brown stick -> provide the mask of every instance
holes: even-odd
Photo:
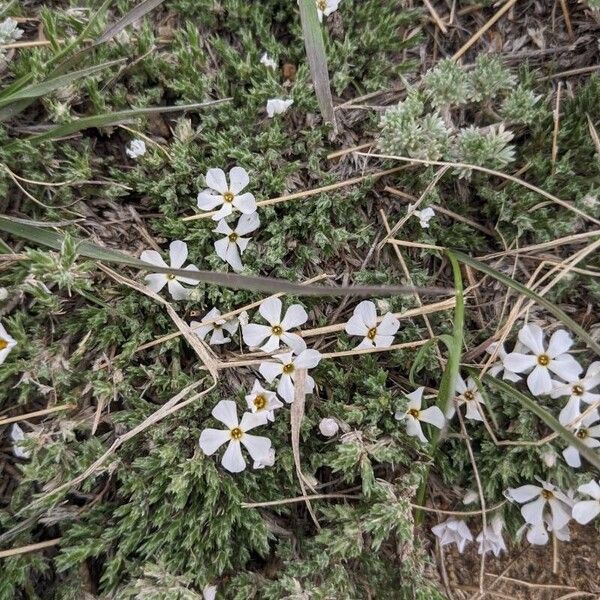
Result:
[[[32,418],[49,414],[60,411],[76,408],[76,404],[68,404],[66,405],[58,406],[40,410],[20,415],[14,417],[4,418],[0,417],[0,427],[7,424],[26,420]]]
[[[16,548],[9,549],[0,551],[0,558],[6,558],[31,552],[58,545],[63,538],[56,538],[54,539],[45,541]]]

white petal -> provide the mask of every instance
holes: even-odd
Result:
[[[214,328],[213,332],[209,341],[209,345],[220,345],[225,344],[231,341],[231,339],[225,336],[221,328]]]
[[[144,279],[146,286],[155,292],[159,292],[166,284],[168,280],[166,274],[150,274],[146,275]]]
[[[215,452],[225,443],[231,439],[230,436],[229,431],[213,429],[214,428],[207,428],[202,431],[199,440],[199,445],[205,454],[209,456]]]
[[[146,250],[141,253],[140,258],[141,261],[151,264],[156,266],[167,267],[166,263],[158,252],[153,250]]]
[[[284,374],[281,377],[277,387],[277,391],[279,395],[285,402],[290,403],[294,402],[294,387],[293,383],[291,379],[288,375]]]
[[[264,344],[260,347],[261,351],[265,353],[270,354],[276,350],[279,349],[281,338],[277,336],[270,334],[270,336]]]
[[[571,518],[570,512],[564,504],[556,499],[551,499],[547,502],[549,503],[552,515],[552,526],[555,531],[561,529],[567,525]]]
[[[559,415],[559,420],[560,424],[565,426],[571,424],[581,414],[580,407],[580,400],[578,397],[574,397],[569,399],[569,400],[565,406],[561,411]]]
[[[359,349],[364,349],[371,348],[375,346],[374,340],[372,340],[367,337],[365,337],[356,347],[357,351]]]
[[[399,328],[400,324],[399,320],[390,313],[386,313],[377,327],[377,331],[378,335],[387,336],[394,336],[397,332]]]
[[[243,471],[246,467],[246,463],[241,451],[241,446],[239,441],[231,440],[222,458],[221,463],[224,468],[230,472],[235,473]]]
[[[249,177],[247,172],[243,167],[236,166],[231,169],[229,173],[229,178],[230,182],[229,189],[233,194],[237,194],[246,187],[249,183]]]
[[[183,300],[187,299],[189,295],[189,291],[184,288],[179,281],[175,280],[168,280],[167,286],[172,298],[175,300]]]
[[[239,272],[242,271],[243,267],[238,249],[236,244],[232,244],[230,243],[226,251],[226,262],[232,267],[235,272]]]
[[[280,325],[281,321],[282,303],[280,299],[275,297],[269,297],[262,302],[259,307],[259,312],[264,319],[272,326]]]
[[[544,353],[543,339],[544,335],[542,329],[537,325],[532,324],[526,325],[519,331],[518,337],[519,341],[535,354],[538,355]]]
[[[245,432],[249,431],[259,426],[264,425],[265,421],[264,415],[251,412],[245,412],[242,416],[240,424],[240,428]]]
[[[254,212],[250,214],[242,214],[236,226],[235,231],[238,235],[245,235],[254,231],[260,226],[260,219],[257,212]]]
[[[281,320],[281,325],[285,331],[298,327],[303,324],[308,320],[308,316],[305,309],[299,304],[294,304],[288,308],[282,321]]]
[[[510,371],[516,373],[520,373],[525,372],[537,365],[537,356],[529,354],[525,354],[514,352],[507,354],[503,361],[504,367]]]
[[[281,341],[294,351],[294,353],[299,354],[303,352],[306,348],[306,342],[299,335],[287,332],[281,336]]]
[[[521,513],[525,521],[533,525],[537,525],[543,523],[543,513],[546,501],[542,496],[532,502],[525,504],[521,507]]]
[[[562,453],[564,458],[568,465],[573,468],[577,468],[581,467],[581,460],[579,452],[574,446],[568,446]]]
[[[516,488],[510,488],[506,491],[509,498],[519,503],[527,502],[540,495],[541,488],[539,486],[531,485],[526,485]]]
[[[393,344],[394,339],[394,335],[381,335],[377,334],[373,340],[374,345],[378,348],[389,347]]]
[[[587,494],[596,500],[600,500],[600,485],[596,481],[592,480],[591,481],[578,487],[578,491],[581,493]]]
[[[238,420],[236,402],[229,400],[222,400],[213,408],[212,413],[213,417],[221,422],[231,429],[238,426]]]
[[[548,534],[545,528],[543,523],[542,523],[530,528],[527,534],[527,539],[531,545],[546,545],[549,539]]]
[[[356,307],[354,311],[354,315],[358,315],[361,319],[368,329],[377,327],[377,315],[376,308],[375,304],[371,301],[366,300],[359,303]]]
[[[465,417],[470,420],[483,421],[483,419],[479,411],[478,402],[474,401],[467,401],[466,404],[466,408]]]
[[[600,502],[597,500],[589,500],[587,501],[581,501],[575,504],[572,511],[574,520],[583,525],[588,523],[600,514]]]
[[[444,427],[446,420],[441,410],[436,406],[432,406],[420,412],[419,416],[419,420],[429,423],[440,429]]]
[[[259,365],[259,372],[268,383],[272,382],[283,373],[283,366],[281,363],[269,362],[264,362]]]
[[[232,203],[233,206],[243,213],[249,215],[256,212],[257,208],[256,201],[254,195],[250,193],[245,193],[235,196],[235,197]]]
[[[418,420],[413,417],[408,415],[406,419],[406,431],[408,435],[412,437],[416,437],[423,443],[429,442],[423,433],[422,428]]]
[[[305,349],[294,361],[294,367],[299,368],[310,369],[316,367],[319,363],[321,359],[321,353],[316,350],[310,349]]]
[[[199,193],[197,197],[197,206],[202,210],[209,211],[224,203],[223,196],[212,193],[207,190],[204,191]]]
[[[222,194],[226,193],[228,191],[228,187],[225,174],[223,170],[219,168],[212,168],[207,171],[206,177],[205,175],[206,184],[208,187]]]
[[[547,353],[551,358],[554,358],[569,351],[569,350],[573,344],[573,340],[567,331],[561,329],[554,332],[551,337],[549,343]]]
[[[271,441],[266,437],[247,434],[242,437],[241,441],[248,451],[253,460],[259,460],[268,455],[271,448]]]
[[[230,241],[228,237],[224,237],[214,242],[214,246],[216,254],[224,261],[227,262],[227,252],[230,245]]]
[[[244,343],[251,348],[259,347],[265,339],[271,335],[271,328],[265,325],[255,324],[249,324],[242,327],[242,335]]]
[[[528,376],[527,381],[528,387],[532,394],[536,396],[549,394],[552,389],[552,381],[548,369],[538,365],[534,369]]]
[[[560,377],[568,381],[577,379],[579,375],[583,370],[580,364],[571,356],[567,354],[563,354],[558,357],[551,360],[548,366],[549,369]]]
[[[195,335],[201,339],[204,339],[206,336],[214,327],[213,325],[205,325],[200,322],[196,321],[191,321],[189,325]]]
[[[216,228],[213,231],[213,232],[222,234],[227,236],[233,232],[233,231],[225,219],[221,219],[218,223]]]
[[[366,336],[370,328],[366,326],[361,315],[353,314],[345,325],[345,331],[350,335],[362,336]]]
[[[232,203],[224,202],[220,208],[211,218],[215,221],[219,221],[224,218],[232,214],[233,210]]]
[[[171,243],[169,248],[170,260],[170,264],[172,268],[181,268],[183,264],[187,258],[188,254],[188,250],[187,245],[184,241],[176,240]]]
[[[422,404],[422,398],[424,390],[424,387],[420,387],[410,393],[405,395],[409,400],[408,409],[420,409]]]

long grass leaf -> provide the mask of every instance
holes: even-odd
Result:
[[[315,91],[321,112],[324,120],[332,124],[335,131],[336,127],[335,116],[329,76],[326,52],[323,36],[322,25],[319,23],[315,0],[299,0],[301,22],[306,51]]]
[[[504,381],[485,374],[484,379],[487,383],[511,396],[519,402],[524,407],[535,414],[541,420],[551,429],[563,438],[565,442],[576,447],[579,453],[596,468],[600,470],[600,455],[589,448],[572,432],[566,428],[551,414],[543,408],[533,399],[527,396]]]
[[[542,296],[529,289],[519,282],[509,277],[487,265],[459,251],[452,251],[459,261],[470,266],[479,271],[487,274],[509,287],[517,291],[542,306],[580,337],[591,348],[600,356],[600,345],[577,323],[556,305]]]
[[[437,288],[416,288],[408,286],[357,286],[329,287],[314,285],[302,285],[279,279],[264,277],[248,276],[208,271],[192,271],[160,267],[155,266],[115,250],[104,248],[86,241],[78,241],[77,250],[79,255],[96,260],[127,265],[135,268],[179,276],[232,289],[242,289],[256,291],[288,293],[300,296],[369,296],[373,295],[388,296],[396,294],[413,294],[417,292],[433,295],[446,295],[448,290]],[[0,230],[56,250],[61,250],[65,238],[64,234],[41,227],[34,226],[24,222],[0,216]]]
[[[110,27],[96,40],[95,44],[101,44],[113,38],[129,25],[140,19],[146,14],[161,4],[165,0],[144,0],[125,15],[116,23]]]

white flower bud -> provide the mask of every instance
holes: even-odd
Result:
[[[1,301],[5,300],[8,296],[8,292],[6,288],[2,287],[0,287],[0,301]]]
[[[330,418],[323,418],[319,424],[319,430],[322,435],[327,437],[331,437],[337,434],[339,429],[339,425],[334,419]]]
[[[478,501],[479,497],[478,493],[473,490],[469,490],[464,496],[463,500],[463,504],[468,505],[474,503]]]
[[[556,453],[552,450],[547,450],[542,456],[542,460],[544,463],[546,467],[551,468],[555,466],[556,464]]]

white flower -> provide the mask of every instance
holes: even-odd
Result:
[[[567,405],[570,411],[573,404],[573,409],[577,411],[581,410],[580,401],[590,404],[600,401],[600,393],[591,393],[600,383],[600,362],[594,362],[588,368],[586,375],[582,377],[577,376],[573,376],[569,378],[563,377],[567,383],[553,381],[553,388],[550,393],[552,398],[557,398],[568,395],[569,399]]]
[[[200,447],[207,456],[214,454],[222,445],[229,441],[228,446],[221,460],[222,467],[233,473],[242,472],[246,467],[246,463],[241,450],[241,444],[243,444],[254,461],[261,460],[267,455],[271,446],[271,441],[267,438],[246,433],[256,427],[264,424],[264,419],[252,413],[244,413],[240,424],[238,423],[237,408],[234,401],[222,400],[214,408],[212,412],[213,417],[226,425],[227,430],[219,430],[211,428],[204,429],[201,433],[199,440]]]
[[[278,98],[268,99],[266,106],[267,116],[272,119],[276,115],[285,113],[290,107],[293,103],[293,100],[291,99],[286,100]]]
[[[131,159],[136,159],[142,156],[146,153],[146,145],[144,141],[140,139],[133,139],[130,143],[126,149],[126,153]]]
[[[220,345],[230,342],[231,338],[225,336],[224,331],[231,335],[235,333],[239,326],[239,321],[235,317],[228,320],[218,318],[221,314],[220,310],[214,307],[202,318],[200,322],[194,320],[190,322],[190,327],[195,335],[204,340],[207,335],[212,332],[209,342],[210,345]]]
[[[332,418],[323,418],[319,424],[319,430],[322,435],[326,437],[332,437],[336,435],[339,430],[339,426],[336,420]]]
[[[203,600],[215,600],[217,591],[217,586],[213,585],[206,585],[203,589],[202,591],[203,595]]]
[[[270,353],[279,348],[281,341],[299,355],[306,347],[304,340],[298,335],[290,332],[289,330],[298,327],[307,321],[308,316],[304,308],[298,304],[290,305],[282,320],[282,303],[280,299],[275,297],[269,297],[261,303],[258,310],[261,316],[268,322],[269,326],[251,323],[242,328],[244,342],[251,348],[259,347],[263,352]],[[263,344],[264,339],[268,340]]]
[[[9,353],[11,352],[13,347],[17,344],[16,340],[10,336],[0,321],[0,365],[4,362]]]
[[[294,357],[292,353],[279,354],[274,357],[280,362],[264,362],[259,365],[259,371],[269,384],[279,377],[277,388],[277,393],[285,402],[290,403],[294,401],[294,386],[295,374],[297,369],[310,369],[316,367],[320,361],[321,355],[317,350],[307,349],[301,352],[298,356]],[[307,393],[311,393],[314,389],[315,383],[312,377],[307,374],[305,388]]]
[[[488,371],[491,376],[497,377],[503,372],[503,379],[513,382],[517,382],[521,379],[520,375],[509,370],[505,366],[503,361],[507,355],[503,344],[499,342],[492,342],[485,351],[491,355],[495,353],[498,361],[491,366]],[[522,347],[520,343],[517,342],[514,349],[515,352],[520,352]]]
[[[11,43],[21,38],[24,32],[18,27],[18,23],[13,19],[9,17],[0,23],[0,43],[4,44]]]
[[[269,68],[276,69],[278,65],[277,66],[277,62],[268,55],[266,51],[261,55],[260,61],[264,66]]]
[[[429,228],[429,221],[435,216],[435,212],[431,207],[427,207],[422,210],[415,210],[411,211],[413,205],[409,203],[408,208],[408,212],[411,213],[411,216],[414,216],[419,219],[422,228]]]
[[[479,544],[478,554],[486,553],[491,551],[497,558],[502,551],[506,551],[506,546],[502,535],[503,521],[497,514],[483,531],[477,536],[476,540]]]
[[[166,284],[173,299],[178,300],[187,299],[189,291],[181,285],[181,282],[192,285],[197,285],[197,281],[193,279],[169,274],[159,273],[146,275],[144,278],[147,286],[154,292],[159,292]],[[174,269],[181,269],[188,256],[187,243],[177,240],[172,242],[169,247],[170,263],[170,267]],[[158,252],[150,250],[142,252],[140,259],[145,262],[157,266],[167,268],[168,266]],[[192,271],[198,271],[197,267],[193,265],[189,265],[183,270]]]
[[[253,469],[264,469],[262,468],[273,466],[275,462],[275,450],[272,448],[270,448],[267,454],[258,460],[255,460],[253,464]]]
[[[571,501],[563,492],[548,482],[541,481],[542,487],[534,485],[525,485],[518,488],[509,488],[505,494],[508,498],[522,504],[521,513],[526,522],[534,526],[542,525],[544,521],[544,512],[547,504],[549,505],[552,516],[551,522],[553,529],[558,530],[562,529],[569,521],[571,517],[570,508]]]
[[[249,183],[249,177],[247,171],[243,168],[236,166],[229,171],[229,185],[223,170],[219,168],[212,168],[208,170],[205,178],[208,188],[198,194],[197,205],[201,210],[210,211],[221,205],[221,207],[212,217],[213,220],[218,221],[232,214],[235,208],[244,214],[251,214],[256,212],[256,203],[254,195],[250,193],[239,194]]]
[[[578,439],[588,448],[596,448],[600,447],[600,423],[594,425],[599,419],[598,411],[595,410],[581,420],[578,424],[571,427],[570,428]],[[559,416],[559,421],[562,425],[567,426],[575,421],[581,415],[575,403],[571,402],[561,412]],[[581,468],[581,458],[578,449],[573,445],[569,445],[562,453],[564,458],[568,465],[574,468]]]
[[[264,422],[270,421],[274,421],[274,410],[281,408],[283,404],[277,397],[275,393],[267,390],[263,388],[258,380],[255,380],[250,394],[246,395],[245,398],[249,409],[256,414],[264,417]]]
[[[409,401],[405,412],[397,411],[394,417],[398,420],[404,420],[406,423],[406,430],[408,435],[418,437],[421,442],[426,443],[429,442],[422,431],[421,422],[429,423],[440,429],[444,427],[445,423],[445,418],[441,410],[436,406],[432,406],[426,409],[421,410],[424,387],[419,387],[413,392],[406,395]]]
[[[473,540],[473,537],[468,527],[464,521],[451,518],[438,525],[433,527],[431,531],[437,536],[442,547],[443,546],[454,543],[456,544],[460,553],[462,553],[467,543]]]
[[[322,22],[324,16],[328,16],[338,9],[339,4],[341,0],[315,0],[319,21]]]
[[[386,347],[392,345],[394,337],[398,330],[400,325],[399,321],[390,313],[386,313],[378,324],[377,319],[376,305],[371,301],[361,301],[356,307],[351,317],[345,327],[345,331],[350,335],[365,337],[356,349],[376,347]]]
[[[483,399],[475,381],[470,376],[466,381],[458,374],[455,383],[455,391],[457,395],[455,402],[459,407],[464,404],[466,407],[465,417],[471,420],[484,421],[480,411],[480,405],[484,405]],[[451,405],[447,411],[446,417],[449,419],[454,415],[454,405]]]
[[[27,437],[20,426],[16,423],[14,423],[11,429],[10,436],[13,443],[13,453],[15,457],[25,459],[29,459],[31,455],[29,451],[22,448],[19,443],[26,439]]]
[[[261,223],[257,212],[250,214],[245,214],[241,216],[234,230],[226,223],[225,219],[220,220],[213,232],[224,234],[224,237],[214,243],[215,250],[218,256],[232,267],[235,272],[241,271],[243,267],[240,256],[246,249],[250,239],[242,236],[256,230]]]
[[[576,503],[573,508],[573,518],[579,523],[584,525],[588,523],[600,514],[600,484],[592,479],[589,483],[581,485],[578,489],[579,492],[590,496],[593,500],[583,500]]]
[[[518,339],[532,354],[513,352],[507,355],[504,360],[504,366],[512,372],[519,373],[527,372],[533,369],[526,379],[530,392],[536,396],[550,393],[553,388],[550,372],[554,373],[567,381],[577,378],[583,369],[573,357],[567,353],[574,342],[566,330],[558,330],[551,336],[547,350],[544,345],[544,335],[542,329],[534,324],[523,326],[518,335]]]

